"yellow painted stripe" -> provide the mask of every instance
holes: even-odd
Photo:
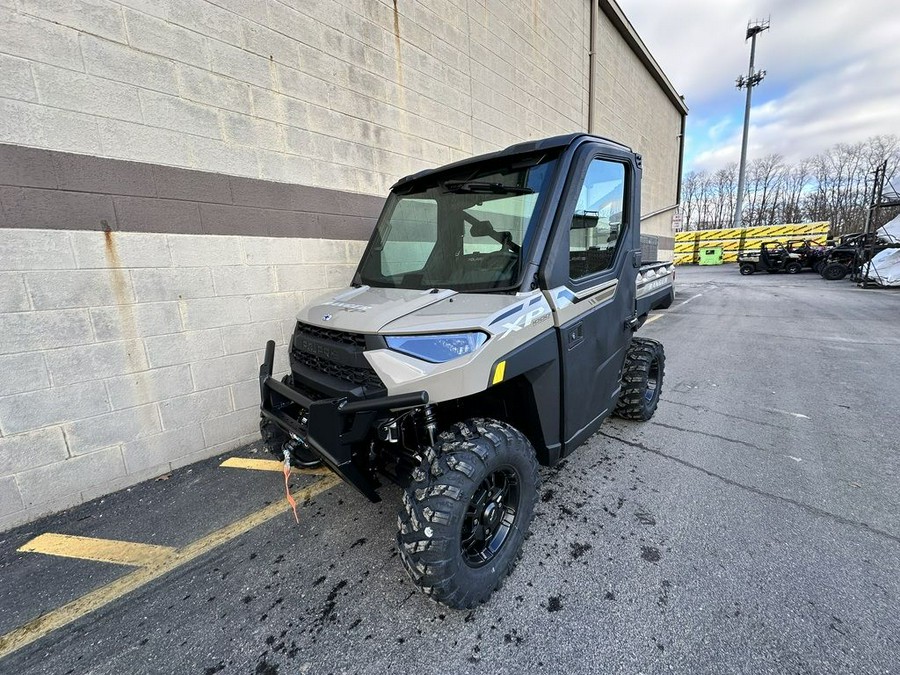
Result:
[[[0,637],[0,659],[37,640],[91,613],[163,576],[289,510],[285,500],[278,501],[173,552],[168,558],[135,570],[115,580],[21,626]],[[293,492],[294,497],[299,504],[338,484],[341,480],[333,474],[322,478],[311,485]],[[290,527],[293,521],[285,519],[285,527]]]
[[[497,364],[492,381],[492,385],[495,385],[503,381],[505,373],[505,369],[506,361],[502,361]]]
[[[235,457],[231,457],[221,463],[219,467],[230,468],[235,468],[253,470],[278,472],[279,473],[283,472],[283,463],[277,460]],[[293,467],[291,473],[302,475],[312,475],[317,476],[328,475],[332,472],[325,467],[312,469],[304,469]]]
[[[654,314],[656,315],[652,315],[645,321],[644,325],[646,325],[655,321],[663,317],[665,315],[661,314]]]
[[[141,566],[155,564],[166,560],[174,554],[175,548],[133,542],[51,533],[45,533],[33,539],[18,549],[19,552],[28,552],[126,565]]]

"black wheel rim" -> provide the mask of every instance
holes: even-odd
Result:
[[[495,558],[513,531],[519,507],[520,493],[520,485],[517,473],[510,466],[494,470],[480,484],[469,503],[463,521],[460,538],[462,551],[465,562],[471,567],[481,567]]]
[[[647,404],[651,403],[657,394],[659,382],[659,362],[657,358],[654,358],[651,362],[648,372],[646,388],[644,394],[644,399]]]

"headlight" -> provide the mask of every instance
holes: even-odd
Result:
[[[479,332],[431,335],[390,336],[385,338],[387,344],[390,349],[433,363],[442,363],[473,352],[487,340],[487,335]]]

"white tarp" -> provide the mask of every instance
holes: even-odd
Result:
[[[900,243],[900,215],[899,215],[877,230],[877,236],[893,243]]]
[[[882,286],[900,286],[900,248],[893,248],[882,251],[874,256],[870,263],[866,263],[863,268],[863,273],[865,278]]]

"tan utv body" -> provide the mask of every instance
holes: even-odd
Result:
[[[262,435],[270,451],[296,465],[324,464],[374,502],[384,478],[405,488],[397,535],[401,559],[414,582],[438,601],[453,607],[469,607],[486,600],[516,563],[532,515],[538,487],[538,464],[553,465],[589,437],[612,412],[631,419],[649,419],[659,402],[665,358],[659,342],[633,337],[652,309],[668,307],[674,298],[674,268],[671,262],[642,263],[640,251],[640,156],[614,142],[580,133],[527,143],[402,179],[393,188],[349,289],[318,298],[300,311],[289,347],[290,374],[280,381],[272,376],[275,343],[269,342],[260,374]]]

